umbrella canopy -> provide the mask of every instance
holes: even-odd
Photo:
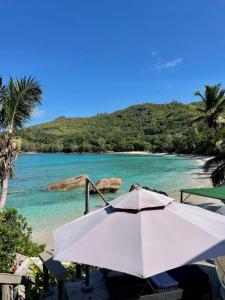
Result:
[[[62,261],[68,261],[86,264],[123,272],[145,278],[179,266],[209,258],[213,258],[225,254],[225,217],[206,210],[199,207],[179,203],[164,195],[149,191],[140,188],[121,196],[110,202],[110,205],[82,217],[55,230],[54,233],[54,244],[55,252],[54,259]]]

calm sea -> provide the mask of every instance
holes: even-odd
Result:
[[[10,194],[7,200],[7,206],[17,208],[21,213],[27,217],[34,230],[41,230],[54,227],[65,222],[67,222],[83,214],[84,206],[84,190],[77,190],[65,192],[47,192],[44,190],[47,184],[69,177],[81,174],[88,174],[93,181],[106,177],[121,177],[123,181],[120,191],[113,195],[106,196],[109,200],[129,190],[130,184],[137,183],[165,191],[178,189],[186,187],[192,187],[198,184],[193,178],[192,172],[199,168],[199,161],[195,159],[175,156],[160,155],[122,154],[35,154],[31,155],[24,155],[19,158],[16,163],[16,178],[10,182]],[[102,200],[97,196],[91,196],[91,207],[94,209],[103,205]]]

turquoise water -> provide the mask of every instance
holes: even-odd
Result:
[[[191,173],[199,167],[197,160],[192,158],[185,158],[176,156],[158,155],[102,154],[36,154],[32,155],[24,155],[19,158],[16,163],[16,178],[10,182],[10,194],[7,200],[7,207],[16,207],[21,213],[27,217],[30,224],[35,231],[52,228],[58,225],[71,220],[83,214],[84,206],[84,190],[79,190],[64,192],[47,192],[43,190],[48,184],[65,178],[82,174],[88,174],[93,181],[106,177],[121,177],[123,181],[120,191],[113,195],[105,196],[109,199],[129,190],[131,184],[136,183],[167,191],[187,187],[191,187],[196,184]],[[102,200],[97,196],[91,196],[91,203],[92,209],[103,206]]]

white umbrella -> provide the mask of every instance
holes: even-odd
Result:
[[[136,189],[131,192],[121,196],[110,202],[110,205],[82,217],[65,225],[54,231],[54,248],[55,250],[54,259],[62,261],[67,261],[91,265],[123,272],[145,278],[179,266],[209,258],[213,258],[225,254],[225,217],[199,207],[178,203],[173,199],[163,195],[143,189]]]

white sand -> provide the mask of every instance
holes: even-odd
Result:
[[[123,154],[136,155],[134,154],[148,155],[153,154],[153,153],[146,151],[132,151],[120,152],[116,152],[110,151],[106,153],[111,154]]]

